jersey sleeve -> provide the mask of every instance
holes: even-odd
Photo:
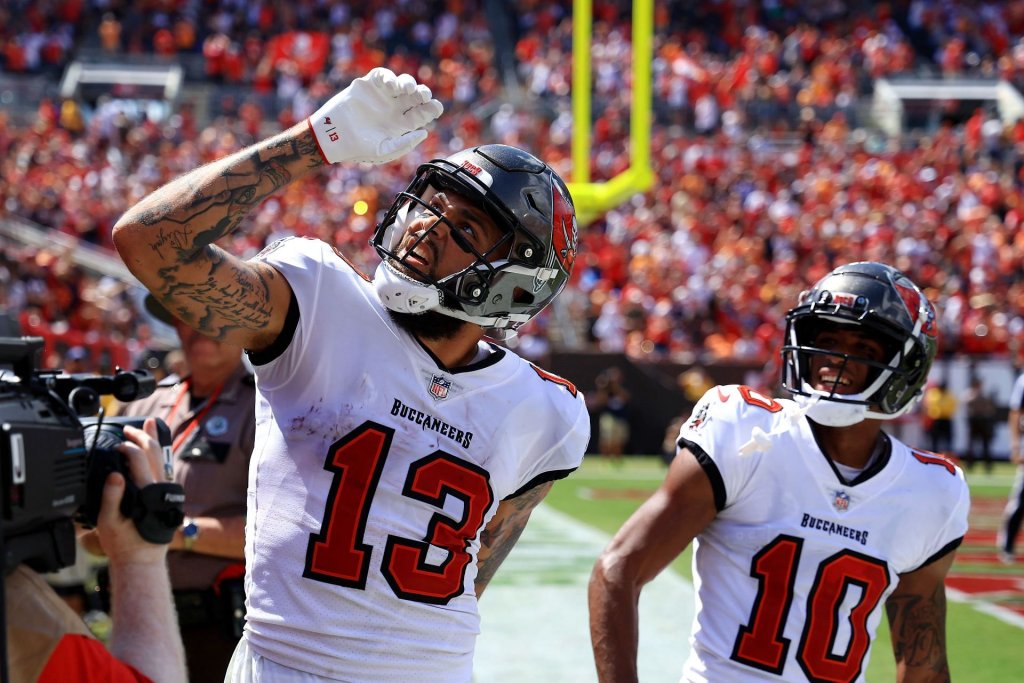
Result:
[[[583,395],[566,381],[535,368],[540,377],[537,394],[547,397],[547,401],[525,401],[521,403],[520,424],[537,426],[524,432],[523,448],[537,456],[521,458],[517,489],[504,499],[513,498],[526,492],[543,483],[566,477],[580,466],[590,438],[590,421]]]
[[[941,483],[936,482],[935,489],[939,489],[940,485],[945,486],[946,490],[943,495],[934,495],[932,500],[937,501],[938,506],[931,516],[934,519],[946,519],[945,523],[939,527],[936,533],[924,535],[927,544],[923,553],[924,561],[909,571],[925,566],[946,555],[960,545],[968,529],[968,517],[970,509],[970,494],[963,472],[959,467],[953,466],[954,478],[941,468],[928,471],[931,476],[938,477]]]
[[[731,499],[743,488],[762,455],[756,452],[749,455],[742,455],[743,445],[749,441],[757,428],[766,432],[770,431],[772,414],[781,410],[781,405],[770,399],[751,394],[749,389],[735,385],[714,387],[706,392],[695,406],[689,418],[681,427],[677,447],[688,449],[697,459],[708,476],[714,493],[716,508],[720,511],[726,507]]]
[[[338,340],[343,338],[343,325],[359,325],[359,318],[368,308],[365,302],[370,291],[366,277],[330,246],[319,240],[297,237],[286,237],[270,245],[254,258],[272,266],[282,274],[291,288],[298,314],[291,340],[273,359],[265,363],[255,363],[262,390],[274,391],[298,376],[298,370],[306,358],[314,357],[326,351],[337,351]],[[321,349],[326,343],[330,349]]]

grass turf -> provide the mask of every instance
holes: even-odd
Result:
[[[553,507],[611,535],[661,482],[666,469],[661,460],[651,457],[630,457],[617,465],[589,455],[580,470],[555,485],[545,501]],[[1019,683],[1023,665],[1019,650],[1021,629],[979,611],[970,604],[949,602],[947,620],[947,644],[952,680],[968,683]],[[967,474],[972,496],[972,526],[992,526],[991,510],[1000,506],[1006,499],[1012,479],[1012,467],[1007,463],[998,463],[992,474]],[[895,681],[895,668],[887,622],[883,617],[873,649],[867,672],[867,681]],[[1024,566],[978,565],[958,562],[952,571],[960,573],[983,572],[1007,573],[1024,576]],[[691,580],[691,550],[687,550],[672,563],[671,569]]]

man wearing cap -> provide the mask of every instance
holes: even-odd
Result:
[[[189,369],[187,376],[168,375],[150,397],[124,405],[123,415],[161,417],[172,430],[174,480],[185,488],[185,521],[171,542],[168,561],[191,681],[222,681],[244,621],[244,536],[248,467],[254,441],[255,425],[255,382],[242,359],[242,348],[205,337],[177,320],[149,294],[144,302],[148,313],[176,328]]]

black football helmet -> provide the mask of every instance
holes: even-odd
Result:
[[[880,263],[860,262],[839,267],[816,283],[787,314],[783,358],[783,387],[794,395],[794,401],[807,407],[807,415],[819,423],[831,426],[848,426],[866,418],[893,419],[907,413],[921,397],[937,347],[937,327],[935,310],[918,286],[897,269]],[[867,388],[855,395],[817,390],[811,387],[809,358],[815,354],[841,358],[840,377],[850,362],[863,363],[871,368]],[[857,326],[886,348],[886,360],[881,362],[815,347],[818,331],[828,325]]]
[[[577,250],[578,230],[573,201],[564,182],[551,168],[531,154],[511,146],[495,144],[470,148],[445,159],[436,159],[420,166],[410,186],[398,195],[370,241],[382,259],[373,280],[386,308],[400,312],[419,313],[431,310],[489,328],[507,336],[538,313],[563,289],[571,274]],[[410,220],[423,216],[426,211],[436,219],[421,239],[443,222],[459,247],[475,256],[474,262],[463,270],[435,280],[397,252]],[[478,252],[430,203],[430,198],[439,191],[456,193],[482,209],[505,234],[485,253]]]

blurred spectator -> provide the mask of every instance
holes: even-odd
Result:
[[[931,452],[953,455],[953,420],[958,407],[958,401],[954,393],[949,389],[947,381],[943,380],[930,386],[925,391],[923,399],[925,422],[925,429],[929,437]]]
[[[702,396],[714,386],[714,382],[705,370],[699,367],[693,367],[678,375],[677,382],[684,395],[685,399],[691,406],[697,403]]]
[[[98,34],[101,46],[103,50],[109,53],[116,53],[120,51],[121,47],[121,35],[122,27],[120,22],[113,13],[106,13],[102,18],[98,27]]]
[[[986,473],[991,473],[993,466],[993,462],[990,448],[999,411],[997,406],[990,393],[985,390],[984,384],[980,377],[974,376],[965,398],[968,427],[968,439],[965,457],[967,470],[971,470],[979,456],[985,467]]]
[[[7,299],[6,291],[8,286],[0,279],[0,337],[14,337],[21,336],[21,328],[17,318],[11,311]]]
[[[93,371],[94,366],[89,351],[85,348],[81,346],[74,346],[68,350],[65,356],[65,361],[63,367],[64,371],[68,374],[80,374]]]
[[[598,446],[599,454],[617,465],[624,455],[630,434],[629,408],[631,396],[623,381],[623,373],[619,367],[609,367],[598,375],[595,381],[595,391],[589,397],[591,411],[597,413],[598,431]]]

